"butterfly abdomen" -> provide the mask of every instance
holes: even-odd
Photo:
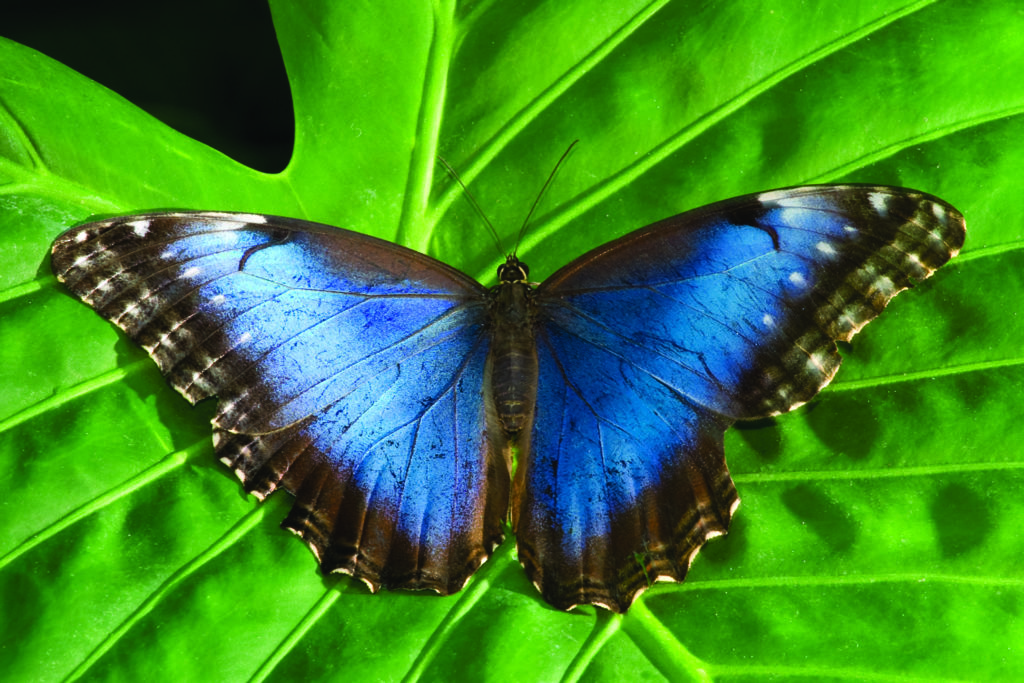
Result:
[[[523,282],[504,282],[491,290],[490,319],[492,342],[489,359],[491,396],[496,414],[506,435],[513,438],[522,430],[531,426],[536,397],[538,370],[537,354],[533,328],[536,316],[536,306],[533,300],[531,287]]]

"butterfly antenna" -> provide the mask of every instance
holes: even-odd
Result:
[[[553,180],[559,169],[562,164],[579,141],[578,139],[572,142],[555,165],[541,189],[529,211],[522,225],[516,240],[515,247],[512,254],[515,255],[526,228],[530,220],[546,191]]]
[[[460,185],[464,192],[464,195],[476,212],[486,225],[493,239],[501,257],[504,258],[506,254],[502,247],[498,233],[481,208],[473,195],[452,166],[442,157],[439,156],[437,158],[454,180]]]

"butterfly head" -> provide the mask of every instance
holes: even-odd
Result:
[[[498,279],[502,283],[528,283],[529,267],[518,259],[514,254],[509,254],[506,258],[506,262],[500,265],[497,270]]]

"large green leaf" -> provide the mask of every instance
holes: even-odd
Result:
[[[163,125],[109,91],[26,47],[0,40],[0,669],[6,679],[232,680],[250,677],[301,680],[670,678],[996,679],[1024,677],[1024,587],[1019,530],[1024,522],[1024,428],[1019,417],[1024,256],[1018,204],[1024,192],[1024,17],[1014,3],[831,2],[827,11],[792,0],[765,2],[453,2],[278,0],[271,5],[296,104],[294,157],[282,174],[260,174]],[[731,429],[725,447],[743,501],[730,534],[701,552],[685,584],[655,587],[622,618],[588,607],[564,614],[550,609],[527,582],[509,540],[460,594],[450,597],[405,593],[371,594],[348,578],[321,578],[306,547],[276,527],[290,503],[283,493],[258,506],[211,456],[208,404],[193,409],[164,383],[153,363],[112,327],[64,292],[49,272],[47,250],[54,236],[87,216],[169,206],[276,213],[322,221],[398,240],[488,280],[498,255],[436,160],[439,153],[460,170],[508,244],[554,160],[575,137],[583,140],[548,195],[520,251],[539,278],[587,249],[656,219],[732,194],[815,181],[851,180],[908,185],[945,197],[966,214],[970,231],[964,254],[926,283],[903,295],[849,347],[838,380],[810,405],[788,416]],[[130,56],[139,36],[116,46]]]

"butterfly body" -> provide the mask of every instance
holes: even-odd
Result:
[[[489,361],[489,374],[495,411],[506,436],[515,439],[532,421],[538,376],[536,344],[536,324],[537,312],[531,285],[526,281],[528,270],[513,255],[499,270],[499,284],[491,289],[489,297],[489,324],[492,348]]]
[[[326,570],[348,573],[371,586],[457,592],[502,539],[509,512],[520,560],[547,601],[562,609],[589,602],[622,612],[655,580],[682,580],[702,543],[727,531],[739,500],[724,459],[723,434],[734,421],[779,414],[806,402],[833,378],[841,362],[834,341],[848,340],[901,290],[932,273],[959,251],[965,236],[963,217],[944,201],[916,191],[878,186],[809,186],[734,198],[642,228],[585,254],[533,288],[525,264],[510,256],[492,289],[425,255],[354,232],[287,218],[211,212],[164,212],[103,220],[74,227],[53,243],[53,269],[70,290],[148,350],[174,387],[193,402],[215,395],[219,401],[214,427],[215,454],[261,499],[282,487],[297,498],[283,525],[303,537]]]

